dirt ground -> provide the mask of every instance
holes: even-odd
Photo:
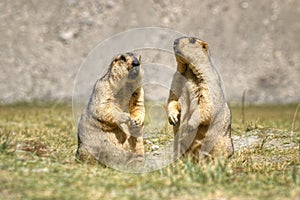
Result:
[[[72,92],[77,71],[89,52],[100,42],[113,35],[133,28],[155,26],[173,29],[187,35],[200,37],[209,43],[212,56],[219,67],[225,84],[228,100],[232,102],[241,102],[242,93],[246,90],[246,102],[255,103],[281,103],[300,102],[300,56],[300,25],[299,21],[300,13],[300,0],[288,0],[284,1],[274,0],[257,1],[253,0],[205,0],[201,1],[193,0],[151,0],[147,1],[133,0],[55,0],[51,1],[41,0],[20,0],[16,1],[0,0],[0,21],[1,25],[0,38],[0,103],[8,103],[20,101],[45,100],[68,100],[72,98]]]

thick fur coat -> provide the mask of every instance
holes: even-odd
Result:
[[[174,145],[174,149],[176,158],[183,154],[188,154],[197,159],[204,156],[215,156],[217,155],[229,157],[233,154],[233,145],[231,137],[231,113],[226,101],[222,79],[216,67],[211,58],[209,51],[208,44],[197,38],[191,37],[183,37],[174,40],[174,50],[177,63],[177,71],[174,75],[170,91],[168,102],[168,115],[169,121],[174,127],[175,140]]]
[[[98,161],[104,165],[121,169],[136,158],[142,157],[144,153],[143,139],[142,135],[145,115],[144,100],[144,92],[142,86],[142,77],[143,73],[140,62],[140,56],[130,53],[116,55],[113,59],[106,74],[95,83],[93,91],[91,95],[87,106],[81,116],[78,126],[78,147],[76,155],[77,159],[82,161],[93,160]]]

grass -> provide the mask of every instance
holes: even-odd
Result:
[[[118,171],[108,168],[104,168],[99,165],[79,164],[74,161],[74,156],[77,145],[76,130],[72,113],[71,105],[41,104],[19,104],[17,105],[0,105],[0,199],[152,199],[287,199],[299,199],[300,193],[300,151],[299,147],[300,129],[300,112],[294,120],[294,130],[291,130],[293,119],[297,105],[249,106],[245,107],[245,124],[242,123],[242,115],[240,106],[231,106],[233,115],[232,134],[235,138],[235,142],[239,142],[241,138],[255,135],[257,143],[237,150],[232,158],[227,161],[219,158],[209,162],[204,161],[198,164],[193,163],[186,158],[158,171],[144,174],[132,174]]]

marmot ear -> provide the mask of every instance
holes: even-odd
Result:
[[[113,58],[113,62],[116,62],[122,60],[125,62],[126,62],[126,58],[122,53],[121,55],[117,55]]]
[[[207,52],[209,50],[208,43],[204,42],[203,41],[202,47],[203,45],[203,50],[204,48]]]
[[[126,62],[126,58],[122,53],[119,57],[119,59],[124,61],[125,62]]]

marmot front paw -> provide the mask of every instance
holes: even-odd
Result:
[[[130,121],[131,121],[130,114],[125,112],[124,113],[120,113],[118,117],[117,118],[117,123],[122,124],[122,123],[126,123]]]
[[[136,119],[132,119],[130,122],[131,128],[138,128],[143,125],[143,124],[142,120],[141,120],[137,118]]]
[[[180,113],[178,111],[174,111],[170,113],[169,112],[168,119],[170,124],[174,126],[177,126],[179,122],[179,117]]]

